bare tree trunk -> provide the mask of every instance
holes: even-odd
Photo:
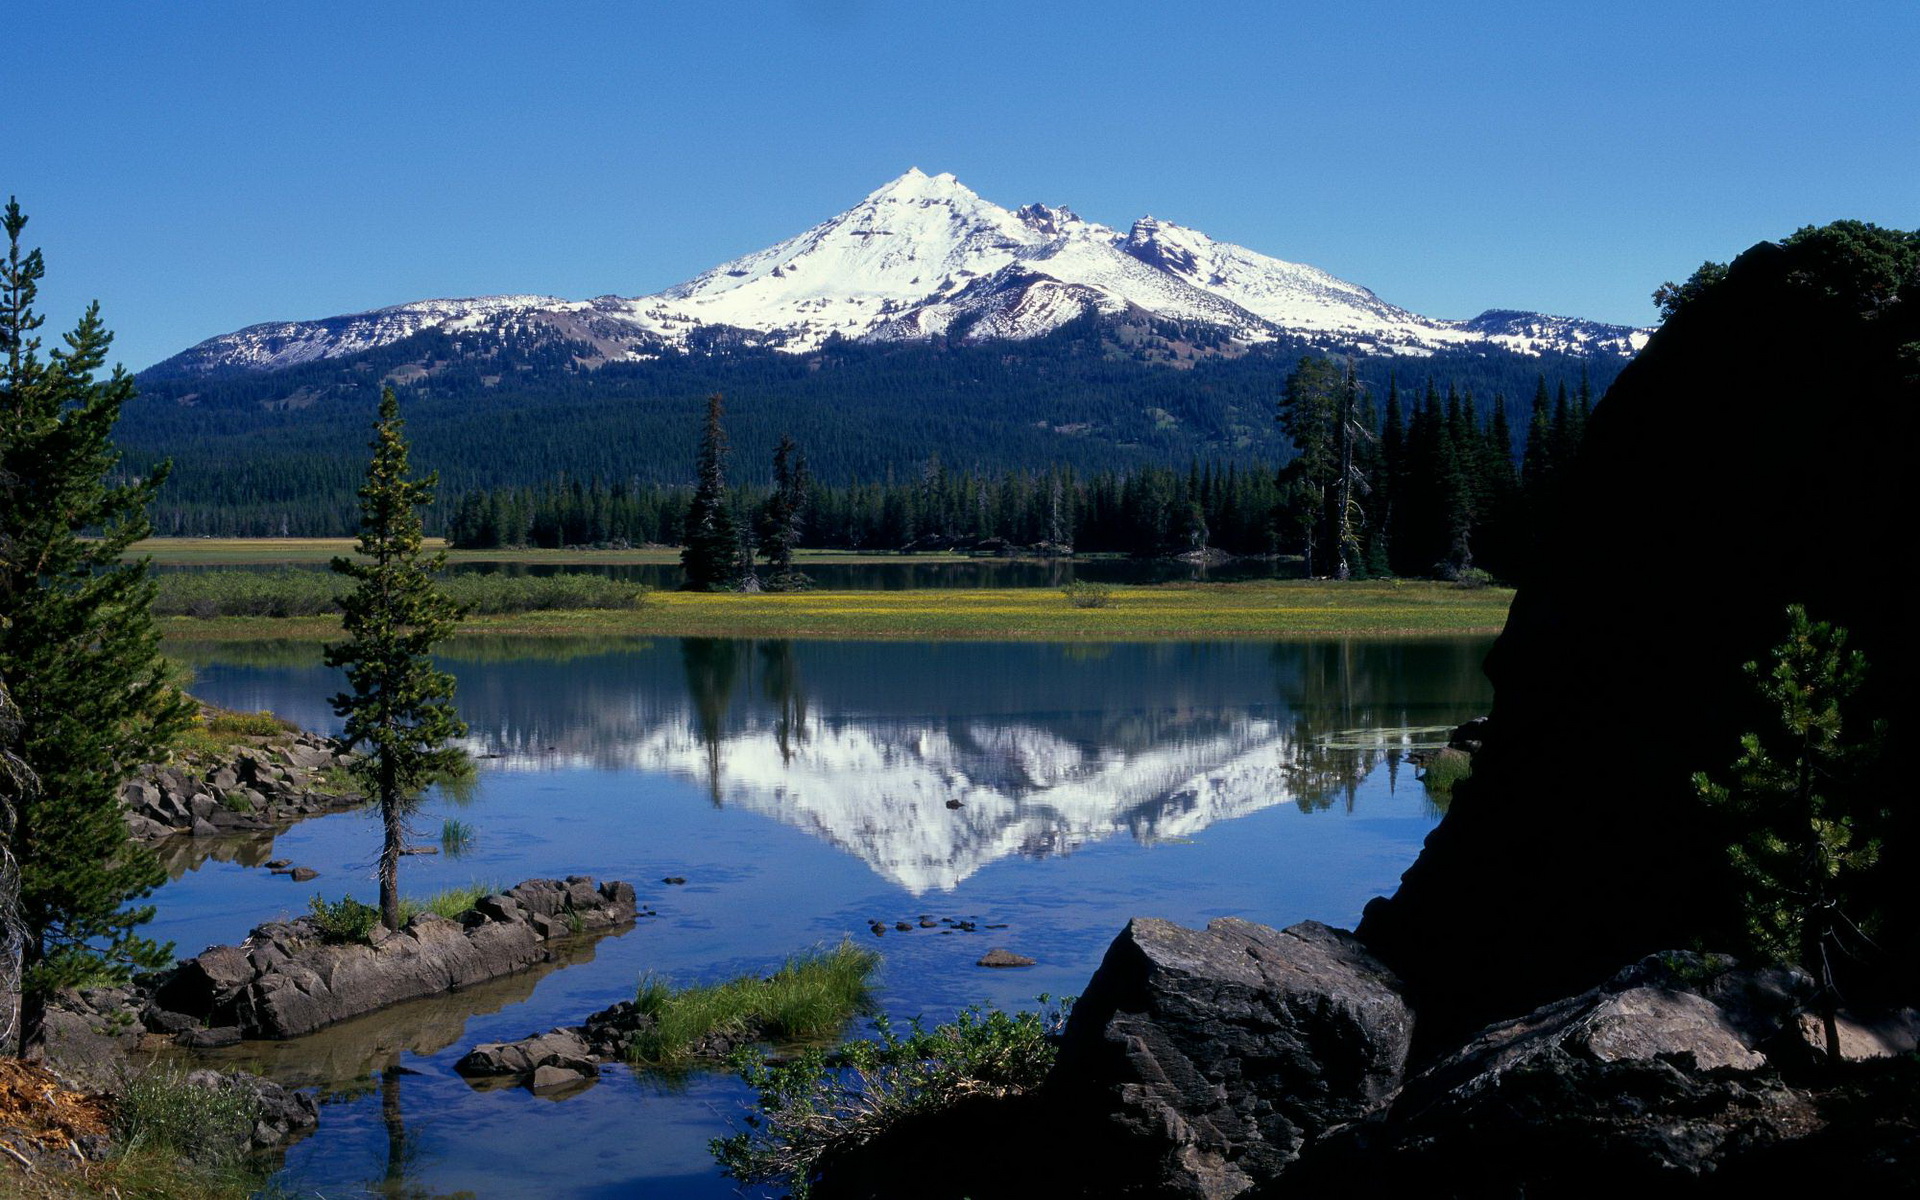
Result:
[[[383,924],[390,930],[398,930],[401,924],[397,877],[405,830],[402,799],[397,793],[397,786],[391,765],[383,761],[380,780],[380,800],[384,832],[383,846],[379,862],[379,890]]]

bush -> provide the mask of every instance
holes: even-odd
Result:
[[[627,1051],[630,1062],[655,1068],[683,1066],[714,1033],[757,1041],[820,1038],[836,1033],[868,1000],[868,978],[880,959],[877,954],[844,941],[834,949],[795,955],[770,977],[743,976],[724,983],[675,991],[657,979],[644,979],[636,998],[637,1007],[651,1022],[633,1035]]]
[[[903,1037],[883,1017],[875,1021],[877,1038],[850,1042],[836,1051],[810,1050],[779,1061],[744,1055],[738,1061],[743,1079],[756,1090],[759,1113],[746,1119],[749,1129],[709,1144],[724,1173],[746,1185],[783,1185],[796,1197],[806,1196],[815,1164],[830,1150],[869,1141],[908,1115],[943,1109],[968,1096],[1014,1096],[1040,1085],[1055,1059],[1054,1037],[1064,1023],[1071,1000],[1052,1006],[1043,994],[1040,1011],[1011,1014],[1001,1010],[970,1008],[952,1022],[925,1031],[917,1020]]]
[[[1075,581],[1063,589],[1063,594],[1074,608],[1104,608],[1110,603],[1115,589],[1111,584],[1086,581]]]
[[[332,904],[317,894],[310,898],[309,907],[316,930],[324,942],[331,944],[344,944],[365,941],[380,921],[380,911],[347,895]]]

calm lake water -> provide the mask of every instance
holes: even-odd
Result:
[[[450,1068],[473,1044],[541,1032],[631,996],[645,973],[685,985],[769,970],[794,950],[854,938],[882,952],[876,999],[890,1015],[945,1020],[967,1004],[1030,1005],[1038,993],[1077,994],[1128,917],[1153,914],[1195,926],[1226,914],[1281,925],[1310,917],[1350,927],[1368,897],[1391,890],[1438,816],[1402,757],[1491,702],[1479,665],[1491,640],[1073,645],[848,643],[687,639],[471,644],[446,659],[481,767],[478,788],[459,804],[436,796],[417,823],[425,841],[452,815],[476,830],[469,854],[406,859],[403,890],[582,873],[631,881],[658,916],[579,950],[571,962],[457,994],[403,1006],[292,1043],[254,1044],[216,1054],[322,1095],[321,1130],[289,1152],[279,1182],[297,1195],[730,1197],[705,1148],[742,1114],[747,1091],[720,1072],[669,1081],[612,1067],[593,1088],[560,1100],[471,1087]],[[151,932],[190,954],[276,916],[303,912],[310,895],[374,897],[375,821],[341,813],[266,835],[178,847]],[[201,697],[236,709],[270,709],[315,729],[337,729],[325,699],[341,686],[310,646],[186,646]],[[868,923],[925,916],[975,920],[979,933],[868,933]],[[994,972],[973,963],[994,945],[1037,959],[1033,968]],[[258,865],[275,856],[319,870],[318,880],[296,885]]]

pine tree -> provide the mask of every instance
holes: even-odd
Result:
[[[132,968],[165,965],[170,950],[134,933],[153,913],[151,906],[127,907],[166,879],[154,855],[130,841],[117,801],[118,788],[139,763],[154,761],[191,719],[192,706],[167,683],[150,610],[155,588],[144,559],[122,561],[130,546],[151,532],[144,511],[166,474],[164,466],[128,483],[113,483],[121,459],[110,438],[123,406],[135,395],[133,380],[118,368],[98,381],[112,339],[93,304],[58,348],[41,357],[34,300],[45,268],[39,251],[23,252],[19,239],[27,220],[10,200],[3,221],[10,246],[0,274],[0,534],[0,677],[9,683],[21,718],[13,749],[40,787],[20,798],[9,846],[20,867],[19,902],[25,925],[23,1038],[35,1037],[45,993],[92,980],[125,978]]]
[[[1767,731],[1744,734],[1727,784],[1696,773],[1693,784],[1706,802],[1738,818],[1743,838],[1728,849],[1733,865],[1746,882],[1745,907],[1753,948],[1782,961],[1797,962],[1818,978],[1829,1060],[1838,1062],[1836,958],[1871,947],[1862,928],[1872,924],[1856,905],[1861,877],[1877,866],[1880,844],[1872,829],[1887,816],[1856,781],[1877,753],[1885,729],[1876,726],[1864,737],[1847,738],[1843,711],[1867,674],[1864,655],[1846,650],[1847,630],[1811,619],[1800,605],[1788,607],[1788,636],[1772,653],[1769,666],[1748,662],[1744,668],[1775,719]]]
[[[378,871],[382,920],[389,929],[400,928],[397,867],[408,837],[407,821],[429,783],[458,772],[466,763],[463,751],[446,743],[467,733],[453,707],[454,679],[431,664],[431,646],[451,635],[460,617],[459,607],[436,586],[432,575],[444,565],[445,553],[426,555],[419,509],[431,504],[438,477],[410,479],[409,452],[395,392],[383,390],[366,481],[360,492],[362,518],[356,560],[337,556],[330,565],[356,585],[341,601],[346,641],[326,647],[326,665],[345,669],[350,691],[332,698],[335,714],[345,718],[343,739],[348,747],[363,751],[352,771],[379,809],[384,833]]]
[[[738,577],[739,536],[727,501],[725,475],[727,441],[722,422],[723,400],[718,392],[708,397],[698,457],[696,488],[687,512],[681,560],[685,574],[685,589],[697,591],[723,591],[732,589]]]
[[[770,590],[799,590],[809,583],[808,577],[794,570],[793,555],[802,537],[811,484],[806,457],[790,436],[783,435],[775,451],[773,462],[774,488],[763,510],[765,532],[764,537],[770,574],[767,586]]]

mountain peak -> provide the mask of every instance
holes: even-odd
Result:
[[[1471,321],[1434,320],[1388,304],[1367,289],[1310,266],[1273,258],[1148,214],[1122,232],[1082,219],[1067,207],[1034,203],[1013,212],[979,196],[950,173],[928,174],[914,165],[852,206],[795,236],[646,297],[575,303],[525,295],[427,301],[318,321],[269,323],[208,340],[163,365],[170,372],[195,373],[233,367],[260,371],[353,354],[431,329],[494,331],[533,329],[594,344],[599,360],[642,360],[702,342],[698,330],[725,330],[722,340],[795,352],[811,351],[833,338],[887,340],[956,336],[971,340],[1032,338],[1088,313],[1213,326],[1239,347],[1290,336],[1367,352],[1426,355],[1453,348],[1492,345],[1509,351],[1633,354],[1647,332],[1528,313],[1491,312]]]

